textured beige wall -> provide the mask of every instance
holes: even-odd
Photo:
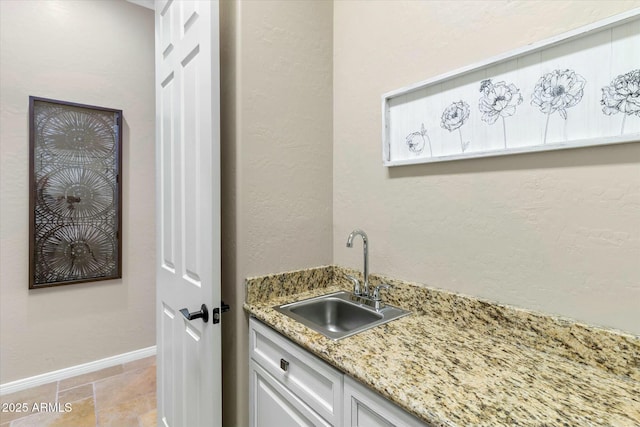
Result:
[[[221,5],[221,32],[223,223],[223,299],[232,305],[232,311],[223,317],[224,426],[248,426],[248,320],[241,307],[244,300],[244,279],[250,276],[332,263],[332,237],[332,1],[283,1],[223,1]]]
[[[337,1],[334,5],[334,223],[334,263],[361,269],[361,250],[345,248],[346,237],[355,226],[365,229],[371,240],[370,262],[372,271],[535,310],[563,315],[593,324],[640,332],[640,143],[412,166],[388,169],[381,165],[381,94],[584,25],[640,5],[639,1],[422,1]]]
[[[153,11],[123,1],[4,1],[0,2],[0,333],[0,384],[150,346],[155,345],[154,208],[154,44]],[[124,114],[123,147],[123,279],[28,291],[28,95],[122,109]]]

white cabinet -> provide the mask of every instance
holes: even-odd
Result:
[[[347,376],[252,317],[250,321],[250,427],[294,427],[301,426],[368,427],[389,426],[406,427],[428,427],[427,425],[376,393]]]
[[[276,419],[280,427],[280,418],[272,419],[272,413],[290,419],[297,417],[306,421],[291,425],[340,426],[342,422],[342,396],[343,374],[255,319],[250,320],[250,370],[251,380],[250,389],[251,427],[272,427]]]

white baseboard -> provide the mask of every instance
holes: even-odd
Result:
[[[156,355],[156,346],[153,346],[145,348],[78,365],[14,381],[3,384],[0,384],[0,396],[16,392],[33,387],[57,381],[88,373],[151,356]]]

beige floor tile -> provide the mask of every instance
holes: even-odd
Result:
[[[98,415],[98,427],[139,427],[138,417],[142,414],[149,413],[156,405],[155,393],[153,393],[128,400],[117,405],[104,409],[99,410]]]
[[[144,414],[139,417],[139,423],[140,427],[156,427],[157,425],[157,408],[156,410],[154,406],[154,409]]]
[[[55,383],[48,384],[0,397],[0,402],[13,403],[23,403],[27,405],[28,412],[0,413],[0,427],[156,427],[156,373],[155,356],[71,378]],[[33,411],[35,405],[45,404],[41,411]],[[65,403],[71,403],[71,411],[65,412]],[[56,392],[58,400],[56,405]]]
[[[14,393],[5,395],[0,397],[0,403],[19,404],[21,412],[12,411],[10,412],[0,412],[0,424],[4,424],[11,421],[31,415],[34,404],[47,403],[56,403],[56,397],[57,383],[53,382]],[[24,406],[26,406],[26,412],[24,412]]]
[[[69,412],[41,412],[12,422],[10,427],[92,427],[96,426],[96,420],[94,403],[92,398],[88,398],[83,400],[72,403]]]
[[[123,371],[135,370],[152,366],[156,366],[156,360],[155,356],[152,356],[137,360],[123,364]]]
[[[60,385],[59,390],[65,390],[89,383],[93,382],[113,376],[121,374],[123,371],[122,365],[118,365],[112,367],[106,368],[98,371],[92,372],[67,379],[60,381]]]
[[[126,372],[122,374],[96,382],[95,385],[95,394],[96,404],[98,411],[118,405],[139,397],[155,393],[156,387],[156,370],[154,365],[146,368]]]
[[[58,392],[58,402],[63,403],[73,402],[84,399],[88,397],[93,398],[93,384],[89,383],[84,385]]]

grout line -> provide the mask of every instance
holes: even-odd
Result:
[[[91,382],[92,388],[92,395],[94,406],[94,412],[96,424],[96,427],[99,427],[98,410],[98,408],[96,396],[96,382]]]

